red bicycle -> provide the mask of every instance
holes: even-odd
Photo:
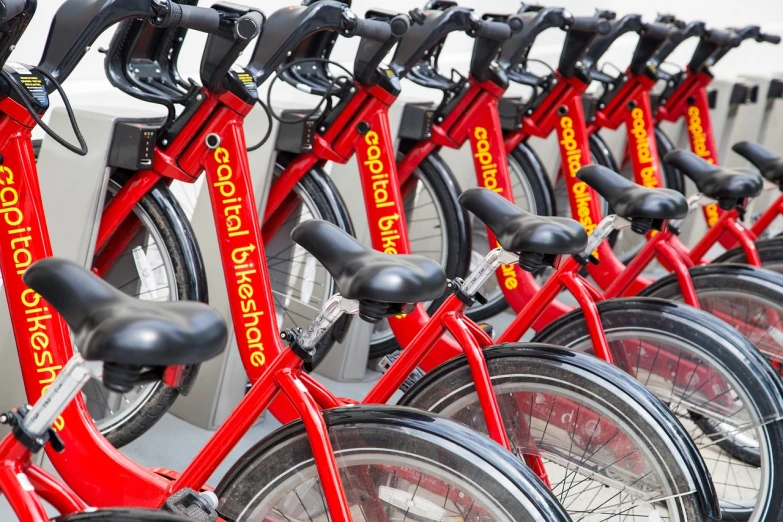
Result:
[[[678,519],[718,512],[702,462],[685,435],[649,393],[629,377],[590,358],[574,356],[550,347],[491,349],[493,369],[511,364],[529,368],[523,376],[507,383],[514,386],[505,394],[520,413],[539,403],[552,406],[533,409],[528,423],[520,416],[511,417],[509,424],[501,424],[500,408],[488,378],[489,371],[476,342],[466,346],[480,379],[475,385],[488,407],[486,426],[495,439],[514,449],[547,478],[558,496],[574,504],[569,509],[605,517],[607,513],[648,512],[652,509]],[[420,258],[374,253],[320,221],[312,220],[295,228],[295,238],[328,268],[344,294],[333,298],[304,332],[286,331],[286,337],[293,349],[292,353],[267,340],[262,355],[268,359],[265,370],[273,375],[299,354],[300,363],[312,357],[311,350],[333,322],[347,311],[375,320],[407,310],[412,297],[435,298],[444,275],[430,261]],[[181,137],[190,140],[184,151],[206,146],[203,155],[214,203],[219,206],[225,197],[238,198],[240,189],[248,190],[243,157],[244,143],[238,116],[232,116],[234,123],[227,130],[220,119],[210,119],[195,138]],[[410,346],[365,402],[386,401],[407,377],[406,367],[434,365],[447,356],[431,349],[446,328],[458,333],[467,344],[472,331],[481,336],[480,330],[461,320],[458,314],[465,304],[452,297],[448,324],[433,320],[428,327],[429,334]],[[233,519],[249,516],[248,503],[264,500],[259,489],[281,470],[271,462],[263,442],[218,486],[219,497],[228,499],[220,508],[221,515]],[[245,430],[273,395],[274,385],[263,380],[264,373],[243,402],[196,461],[174,482],[180,487],[207,475],[221,456],[216,455],[236,442],[238,421]],[[324,18],[333,8],[334,23],[342,23],[344,7],[332,2],[321,2],[296,10],[285,10],[272,15],[267,25],[280,28],[284,34],[303,38],[315,29],[322,30]],[[367,107],[344,115],[345,129],[367,130],[353,139],[370,146],[375,130],[387,126],[386,106],[376,99],[383,91],[380,85],[355,84]],[[446,27],[471,28],[491,40],[510,33],[508,24],[481,24],[466,10],[457,10],[454,18],[427,17],[414,41],[424,38],[438,24],[449,22]],[[304,373],[296,376],[320,406],[334,407],[342,404]],[[237,192],[221,194],[225,186],[215,172],[225,173],[224,162],[211,163],[214,157],[234,160],[230,179]],[[238,296],[253,291],[253,299],[269,298],[268,285],[259,277],[261,287],[239,281]],[[238,252],[255,254],[231,262],[263,268],[263,252],[245,248]],[[277,415],[299,416],[303,413],[294,399],[294,408],[284,401],[274,410]],[[293,37],[267,61],[255,61],[267,67],[299,42]],[[265,32],[257,46],[270,53],[275,34]],[[257,351],[249,350],[242,355],[247,366],[261,361]],[[381,127],[352,124],[351,119],[363,114]],[[239,246],[222,237],[220,246],[233,256]],[[391,157],[390,142],[367,153]],[[411,501],[404,492],[387,491],[388,500]],[[592,391],[586,396],[564,384],[580,382]],[[292,434],[284,429],[275,440],[287,444]],[[662,458],[656,447],[678,455],[677,460]],[[583,246],[584,232],[568,250]],[[298,448],[291,448],[297,458],[310,458]],[[234,321],[244,324],[248,317],[234,314]],[[179,137],[173,138],[168,150],[177,149]],[[243,201],[253,201],[252,192],[242,194]],[[241,241],[252,239],[253,234],[241,234]],[[372,78],[394,78],[385,72]],[[393,188],[393,162],[388,165]],[[617,404],[629,404],[629,409],[616,409]],[[547,425],[558,426],[557,431],[547,431]],[[154,168],[163,152],[157,150]],[[377,17],[395,18],[381,13],[372,13]],[[550,376],[554,370],[560,377],[552,381]],[[264,331],[265,340],[276,333]],[[484,333],[481,342],[484,347],[488,339]],[[344,116],[336,115],[334,126]],[[345,144],[345,154],[354,154]],[[376,107],[372,116],[364,112]],[[219,100],[232,99],[223,93]],[[260,251],[260,237],[254,245]],[[644,494],[637,491],[643,482]],[[429,352],[428,362],[421,360]]]
[[[33,158],[31,130],[40,119],[48,104],[47,89],[57,89],[83,56],[84,50],[105,29],[123,18],[144,18],[160,25],[178,24],[210,33],[206,50],[235,57],[260,31],[265,19],[260,12],[234,5],[208,9],[163,2],[91,2],[89,12],[74,9],[80,2],[71,0],[59,8],[44,52],[52,71],[14,64],[2,73],[10,92],[0,103],[3,169],[4,228],[12,236],[0,255],[0,263],[26,389],[31,402],[47,394],[21,423],[34,435],[46,434],[52,425],[64,450],[47,447],[51,461],[69,488],[64,488],[46,474],[30,472],[27,482],[6,473],[17,509],[25,519],[41,520],[41,509],[34,492],[65,515],[85,510],[85,505],[163,507],[215,521],[218,512],[225,520],[252,520],[258,517],[325,517],[344,522],[359,518],[381,520],[415,512],[434,516],[507,520],[568,520],[567,515],[541,483],[520,461],[463,426],[415,410],[383,407],[321,410],[343,404],[301,372],[303,364],[322,332],[315,330],[301,336],[291,331],[290,347],[283,348],[274,321],[265,332],[265,344],[279,354],[234,412],[182,474],[142,468],[118,452],[96,429],[78,392],[89,376],[79,357],[74,357],[68,325],[88,358],[107,358],[102,382],[120,394],[132,389],[137,383],[161,372],[143,365],[175,364],[163,372],[164,382],[175,387],[183,375],[182,366],[218,352],[224,331],[214,325],[215,314],[177,315],[176,310],[204,310],[197,305],[141,305],[77,267],[46,260],[23,275],[30,264],[51,255]],[[216,111],[223,144],[206,150],[201,158],[216,192],[228,181],[249,190],[241,122],[243,102],[235,93],[252,93],[238,72],[229,72],[230,59],[223,72],[226,90],[210,97],[207,106]],[[241,460],[218,489],[219,504],[210,494],[199,494],[206,480],[277,394],[287,397],[301,418],[263,440]],[[338,2],[324,2],[308,8],[282,10],[275,20],[310,21],[301,29],[343,31],[384,43],[396,37],[389,22],[359,19]],[[434,262],[415,256],[388,259],[398,277],[408,283],[407,300],[430,299],[445,291],[446,277]],[[237,264],[254,261],[259,272],[265,270],[262,253],[251,248],[261,237],[228,233],[223,239]],[[31,19],[35,2],[27,2],[19,16],[3,22],[2,56],[6,58]],[[369,281],[379,281],[374,297],[380,301],[394,297],[395,283],[384,284],[371,266],[362,271]],[[253,302],[271,302],[269,287],[238,284],[240,296],[258,290]],[[9,469],[22,464],[27,451],[9,441],[18,460]],[[242,355],[249,365],[258,360],[250,350]],[[209,125],[197,143],[211,142]],[[207,71],[224,62],[206,62]],[[245,225],[257,227],[257,220],[249,219]]]
[[[663,345],[672,368],[679,368],[682,353],[676,340],[653,345],[646,330],[656,330],[666,322],[670,305],[619,301],[602,303],[598,309],[593,302],[604,298],[595,289],[588,290],[573,281],[575,271],[582,267],[575,261],[564,273],[563,278],[538,291],[533,277],[511,264],[498,268],[498,279],[507,298],[519,315],[510,328],[499,337],[500,341],[517,341],[531,327],[539,330],[570,309],[554,300],[563,287],[575,293],[582,310],[556,322],[547,331],[564,335],[564,344],[587,349],[591,344],[602,358],[611,362],[610,351],[597,348],[609,342],[600,340],[603,335],[622,346],[643,346],[653,368]],[[594,38],[598,24],[597,19],[570,22],[561,10],[547,9],[530,15],[534,19],[514,42],[515,51],[505,55],[506,64],[514,63],[529,46],[536,33],[548,27],[568,26],[568,34],[558,77],[551,92],[536,99],[537,103],[523,120],[522,129],[506,135],[506,146],[513,149],[527,133],[543,137],[557,129],[564,163],[568,168],[569,191],[582,196],[572,199],[573,214],[581,216],[582,224],[596,231],[600,218],[599,198],[586,183],[573,176],[589,159],[579,151],[588,149],[581,97],[587,85],[589,68],[576,68],[589,41]],[[471,141],[479,183],[509,199],[512,195],[511,184],[503,164],[485,160],[503,153],[497,105],[505,86],[501,80],[483,82],[471,76],[462,90],[433,116],[432,137],[416,143],[400,165],[400,172],[409,171],[422,156],[442,146],[459,147],[467,140]],[[743,491],[725,487],[721,493],[726,505],[743,506],[739,511],[755,511],[754,517],[765,511],[765,492],[753,497],[751,508]],[[714,445],[715,425],[697,424],[693,430],[698,443],[709,453]],[[683,422],[692,423],[692,410],[679,410],[666,390],[678,388],[673,382],[671,387],[658,389],[666,403],[672,404]],[[603,263],[613,261],[622,267],[606,244],[597,248],[601,264],[592,268],[604,269]],[[715,352],[697,355],[692,367],[714,367],[723,365],[711,359]],[[741,450],[710,457],[712,459],[743,457]],[[764,412],[751,423],[765,431],[766,420]],[[642,52],[651,53],[656,49],[646,42],[637,49],[637,58]],[[742,462],[760,472],[760,459],[754,458]],[[436,83],[435,67],[421,67]],[[630,371],[634,367],[627,361],[635,361],[633,354],[627,354],[624,367]],[[445,390],[435,393],[428,390],[433,401],[440,401]],[[613,222],[609,219],[598,238],[611,231]],[[640,28],[638,16],[621,22],[625,25],[632,21]],[[690,319],[704,325],[703,313]],[[680,197],[680,212],[687,210],[685,199]],[[497,243],[490,226],[490,248]],[[658,369],[660,379],[669,380],[662,368]],[[578,340],[563,334],[564,330],[580,336]],[[582,321],[583,327],[575,328],[571,321]],[[770,437],[777,440],[779,436],[775,427]],[[423,399],[422,408],[431,407],[427,399]],[[697,334],[689,344],[698,346]],[[669,30],[661,30],[656,33],[665,36]],[[680,310],[686,316],[694,311]],[[738,445],[745,446],[750,441],[741,441]],[[658,46],[664,40],[656,36]],[[676,213],[666,219],[683,216]],[[638,219],[635,228],[642,229]],[[671,332],[656,334],[668,336]]]

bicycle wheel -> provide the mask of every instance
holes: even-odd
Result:
[[[457,199],[461,191],[456,180],[446,164],[437,153],[431,153],[421,163],[405,186],[401,187],[409,239],[412,253],[431,258],[441,264],[449,278],[466,276],[470,262],[471,240],[468,231],[469,215],[459,204]],[[398,350],[399,346],[387,321],[383,320],[374,327],[370,348],[370,358],[377,358]],[[428,312],[433,313],[446,297],[425,304]],[[400,146],[402,153],[413,144],[404,141]]]
[[[765,355],[771,360],[779,362],[783,361],[783,276],[775,272],[746,265],[734,264],[713,264],[690,269],[690,273],[701,309],[723,320],[745,336]],[[679,301],[684,300],[675,275],[670,274],[644,289],[639,295]]]
[[[287,214],[283,220],[276,222],[274,234],[268,237],[269,229],[264,234],[265,251],[279,329],[305,327],[319,312],[324,304],[337,290],[333,279],[318,260],[294,242],[290,237],[291,229],[306,220],[317,219],[328,221],[355,236],[353,227],[341,196],[331,180],[322,169],[314,168],[307,172],[299,181],[282,206]],[[317,346],[313,366],[317,366],[327,355],[336,341],[342,339],[353,317],[345,314],[322,339]],[[282,173],[284,166],[291,159],[281,155],[276,166],[275,175]]]
[[[592,357],[551,346],[506,344],[484,350],[493,385],[513,452],[520,458],[532,454],[542,458],[555,495],[574,520],[707,520],[699,504],[699,490],[709,497],[709,476],[702,461],[702,481],[696,482],[691,475],[689,454],[677,447],[678,441],[687,440],[687,435],[649,391],[621,371]],[[400,404],[436,413],[461,422],[483,433],[487,431],[484,416],[465,356],[448,362],[427,375],[402,397]]]
[[[190,300],[206,300],[206,279],[197,245],[188,220],[164,182],[160,182],[139,201],[132,211],[138,226],[126,247],[111,259],[98,256],[94,259],[106,267],[103,277],[106,281],[128,294],[142,300],[163,301]],[[152,427],[169,409],[180,393],[180,389],[166,387],[160,382],[138,385],[131,392],[122,394],[108,390],[99,381],[91,380],[83,391],[88,410],[102,433],[115,447],[120,447],[136,439]],[[107,192],[108,202],[129,179],[132,173],[117,170],[109,181]],[[191,382],[195,377],[196,366],[189,378]]]
[[[610,300],[598,304],[603,327],[616,365],[640,381],[665,403],[686,428],[708,466],[718,493],[723,520],[781,520],[783,516],[783,479],[779,471],[783,461],[783,438],[781,384],[769,365],[751,343],[728,325],[706,312],[673,302],[648,298]],[[536,336],[535,341],[557,344],[579,351],[591,352],[593,346],[582,311],[574,311],[551,324]],[[756,460],[740,458],[726,447],[741,448],[757,456]]]
[[[763,267],[776,273],[783,274],[783,237],[777,236],[775,237],[757,240],[755,244]],[[723,263],[728,263],[747,264],[747,258],[744,251],[741,247],[736,247],[724,253],[712,261],[712,264]]]
[[[325,411],[324,416],[353,518],[357,521],[417,520],[422,521],[538,521],[565,521],[570,519],[539,480],[515,458],[488,439],[454,422],[411,409],[376,406],[343,408]],[[284,426],[248,451],[229,472],[215,490],[220,500],[218,511],[223,519],[233,522],[252,522],[266,520],[308,520],[316,522],[330,521],[308,438],[301,423],[297,421]]]

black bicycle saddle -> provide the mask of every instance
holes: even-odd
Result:
[[[540,216],[526,212],[495,192],[485,188],[471,188],[464,191],[459,198],[460,204],[480,219],[493,233],[504,250],[518,254],[566,255],[579,253],[586,247],[588,236],[581,224],[571,218]]]
[[[743,199],[757,196],[763,188],[763,181],[760,175],[755,172],[731,170],[712,164],[690,151],[676,150],[665,156],[665,163],[679,170],[694,182],[698,190],[704,195],[717,200],[720,207],[726,210],[732,209]]]
[[[646,232],[649,228],[659,229],[662,221],[667,220],[685,218],[688,213],[688,204],[686,198],[678,192],[670,189],[644,187],[639,185],[608,168],[596,165],[588,165],[580,169],[576,176],[597,191],[609,204],[616,215],[636,223],[639,227],[633,228],[638,232]]]
[[[441,297],[446,289],[447,278],[441,266],[431,259],[417,255],[392,255],[373,250],[363,245],[343,230],[327,222],[313,219],[300,224],[291,233],[292,239],[316,258],[332,276],[341,295],[346,298],[362,302],[400,304],[427,302]]]
[[[85,359],[142,367],[197,364],[216,356],[223,351],[227,338],[227,328],[221,316],[206,304],[195,302],[144,302],[124,294],[82,267],[70,261],[56,258],[48,258],[32,264],[23,275],[24,282],[48,302],[66,321],[74,333],[77,346]]]
[[[758,144],[746,141],[735,144],[732,149],[753,164],[760,172],[763,177],[769,181],[778,184],[783,180],[783,158],[777,155]]]

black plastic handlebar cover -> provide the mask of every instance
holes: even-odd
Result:
[[[425,10],[426,17],[422,23],[413,25],[399,41],[390,65],[391,70],[400,78],[404,78],[423,58],[425,54],[433,52],[445,39],[448,35],[454,32],[467,32],[472,30],[475,22],[470,9],[465,8],[454,5],[446,7],[445,10]],[[444,85],[450,84],[449,80],[442,78]]]
[[[481,25],[474,30],[475,40],[470,66],[471,76],[479,81],[486,81],[493,78],[495,83],[501,86],[507,86],[508,80],[505,71],[502,67],[493,67],[503,44],[514,34],[520,32],[524,26],[523,18],[519,15],[505,16],[493,18],[493,15],[485,15],[481,21]]]
[[[354,63],[354,75],[355,81],[362,85],[369,86],[377,84],[379,79],[378,67],[385,57],[410,28],[410,16],[384,10],[370,10],[360,22],[365,24],[364,27],[370,27],[370,34],[363,34],[361,30],[355,34],[362,37]],[[386,26],[382,31],[381,26]]]
[[[642,16],[638,14],[629,14],[618,20],[610,22],[610,29],[608,33],[595,39],[588,49],[582,61],[587,68],[593,68],[614,42],[623,35],[632,32],[641,33],[646,26],[642,21]]]
[[[658,66],[666,60],[678,46],[688,39],[694,37],[702,37],[706,31],[706,26],[704,22],[699,21],[695,21],[681,27],[675,23],[672,23],[679,28],[670,34],[668,39],[658,50],[652,59],[653,63]]]
[[[28,0],[2,0],[0,3],[0,22],[5,22],[22,13],[25,9]]]
[[[48,72],[61,84],[67,78],[101,33],[113,25],[128,18],[146,18],[150,10],[150,0],[66,0],[58,9],[52,21],[43,53],[38,67]],[[54,86],[47,83],[47,90],[52,93]]]
[[[701,38],[688,66],[692,72],[701,72],[718,61],[731,49],[738,46],[741,43],[742,39],[738,34],[730,30],[725,31],[719,30],[708,30]]]
[[[166,26],[170,25],[194,30],[210,34],[217,31],[220,24],[220,15],[216,10],[202,7],[172,3],[171,6],[171,16],[169,21]]]
[[[525,60],[536,38],[547,29],[554,28],[564,29],[575,21],[572,15],[563,8],[550,7],[534,11],[524,11],[521,16],[524,22],[522,30],[511,36],[502,47],[498,63],[503,69],[507,71]]]
[[[483,38],[500,42],[507,40],[511,36],[512,32],[509,23],[485,20],[482,21],[480,27],[475,32],[475,36],[478,38]]]
[[[567,34],[558,69],[561,75],[566,78],[574,77],[588,69],[585,67],[578,67],[578,65],[583,59],[588,49],[594,41],[600,35],[607,35],[611,28],[611,23],[604,19],[593,17],[578,17],[567,27]],[[585,75],[585,82],[590,79]]]
[[[657,65],[651,60],[659,50],[667,41],[670,35],[678,32],[675,26],[658,23],[651,24],[646,24],[641,33],[630,64],[629,70],[632,74],[637,75],[647,72],[655,78],[657,74]]]
[[[236,20],[233,24],[220,24],[217,30],[211,33],[206,42],[200,68],[200,75],[203,86],[213,92],[224,92],[227,88],[224,81],[234,63],[249,44],[251,40],[258,36],[264,29],[263,14],[255,9],[231,3],[221,3],[214,4],[216,9]]]
[[[284,8],[272,13],[267,19],[264,32],[258,39],[250,62],[246,68],[254,77],[256,84],[260,85],[273,74],[275,70],[287,57],[289,52],[293,52],[296,48],[311,36],[322,31],[339,32],[345,28],[346,12],[355,19],[355,15],[349,11],[344,3],[332,0],[322,0],[305,6]]]
[[[392,30],[390,24],[385,21],[381,21],[370,19],[358,19],[355,30],[351,32],[351,36],[355,36],[381,43],[385,43],[392,35]]]

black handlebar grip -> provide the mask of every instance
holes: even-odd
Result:
[[[410,27],[412,19],[411,17],[403,15],[398,15],[393,18],[388,22],[393,36],[398,38],[403,36],[407,32]]]
[[[663,40],[669,36],[670,32],[674,32],[674,29],[670,26],[663,23],[650,23],[644,25],[643,32],[644,36],[650,37],[659,40]]]
[[[27,0],[2,0],[0,3],[0,21],[3,22],[7,21],[22,13],[25,9]]]
[[[480,27],[476,31],[476,36],[480,38],[484,38],[501,42],[506,40],[511,37],[512,32],[510,26],[504,22],[483,21]]]
[[[732,31],[714,30],[708,30],[706,37],[707,40],[719,46],[728,46],[737,47],[741,42],[741,37]]]
[[[260,34],[265,18],[260,12],[255,11],[251,11],[238,19],[234,26],[234,32],[236,40],[241,41],[249,41],[255,38]]]
[[[602,17],[575,17],[573,21],[567,29],[580,32],[592,32],[603,35],[608,33],[611,26],[609,21]]]
[[[780,35],[766,34],[763,33],[759,35],[759,41],[769,43],[776,45],[780,43],[781,39]]]
[[[367,19],[359,19],[353,32],[353,35],[382,43],[386,42],[392,37],[392,31],[389,23],[382,21]]]
[[[169,25],[190,29],[206,33],[213,33],[218,30],[220,22],[220,15],[216,10],[209,8],[204,8],[195,6],[183,5],[172,3],[171,17]]]

